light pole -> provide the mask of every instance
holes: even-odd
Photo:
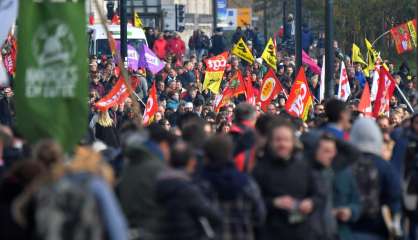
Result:
[[[325,0],[326,2],[326,8],[325,21],[326,25],[325,34],[326,39],[325,40],[325,50],[326,58],[325,62],[326,67],[325,80],[326,96],[330,98],[334,96],[334,79],[333,75],[334,67],[334,62],[335,58],[333,44],[333,0]]]
[[[120,24],[120,54],[123,62],[125,62],[125,60],[127,56],[127,17],[126,0],[119,0],[119,4]]]
[[[296,49],[295,47],[296,52],[295,57],[296,55],[296,68],[298,72],[301,66],[302,68],[302,0],[296,0],[296,25],[295,29],[296,33],[295,32],[296,42]]]

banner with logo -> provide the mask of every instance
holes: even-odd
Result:
[[[154,116],[158,111],[158,108],[157,93],[155,81],[154,81],[152,86],[149,92],[149,96],[147,101],[145,110],[143,116],[143,122],[144,126],[146,126],[153,122]]]
[[[276,48],[273,42],[272,38],[270,38],[266,45],[266,46],[262,54],[262,58],[267,64],[269,66],[275,70],[276,72],[277,70],[277,57]]]
[[[53,138],[60,142],[65,150],[71,150],[85,134],[87,129],[88,107],[88,74],[86,28],[85,4],[84,0],[74,1],[49,1],[27,0],[19,7],[18,44],[19,48],[17,60],[17,73],[15,82],[17,125],[19,132],[25,136],[29,141],[34,142],[42,138]]]
[[[140,58],[137,50],[132,45],[128,44],[127,47],[127,64],[128,68],[129,68],[136,71],[138,68]],[[119,58],[120,48],[121,48],[119,39],[118,41],[117,39],[116,41],[111,39],[110,41],[115,41],[116,46],[116,62],[120,61],[117,58]]]
[[[313,98],[310,92],[308,83],[307,82],[304,70],[303,68],[300,68],[299,72],[296,77],[295,81],[293,85],[288,99],[285,106],[286,111],[292,116],[300,118],[305,121],[307,120],[308,114],[311,107],[313,103]]]
[[[344,61],[341,61],[341,68],[339,82],[338,89],[337,98],[343,101],[347,101],[348,99],[351,94],[351,90],[347,73]]]
[[[311,70],[314,74],[319,74],[321,73],[321,69],[317,64],[306,52],[302,50],[302,60],[303,64],[304,64],[308,65]]]
[[[235,55],[251,64],[253,64],[254,60],[254,57],[251,51],[246,44],[242,38],[241,38],[238,43],[234,45],[231,52]]]
[[[261,102],[261,109],[265,112],[267,112],[267,108],[270,103],[280,92],[284,91],[284,90],[279,80],[272,69],[270,69],[265,75],[261,86],[260,91],[257,102]]]
[[[378,117],[382,115],[389,115],[389,102],[394,92],[396,86],[396,82],[392,76],[390,74],[384,67],[380,67],[379,80],[379,84],[376,99],[374,103],[373,114],[373,116],[377,118]]]
[[[153,74],[156,74],[162,70],[165,66],[165,62],[161,61],[155,54],[154,52],[145,45],[142,45],[142,46],[139,53],[139,67],[145,67],[150,70]]]
[[[414,43],[411,37],[409,26],[406,22],[402,24],[395,27],[390,30],[392,36],[395,42],[396,49],[398,54],[401,54],[405,52],[413,51],[414,47]]]
[[[2,52],[3,63],[9,75],[14,76],[16,69],[16,62],[17,46],[15,37],[12,35],[10,33],[3,47]]]
[[[18,0],[0,0],[0,47],[2,46],[4,42],[7,38],[12,26],[16,19],[18,10]]]
[[[207,59],[205,60],[206,68],[205,78],[203,84],[203,90],[207,89],[211,90],[214,94],[219,94],[219,90],[223,77],[227,62],[228,55],[228,51],[218,55]]]
[[[115,85],[108,94],[101,99],[99,101],[95,103],[95,107],[99,110],[101,111],[105,111],[112,107],[123,103],[129,95],[129,92],[125,84],[125,80],[121,75],[120,77],[116,84]],[[131,84],[133,91],[137,87],[139,83],[139,79],[135,78],[131,78]]]

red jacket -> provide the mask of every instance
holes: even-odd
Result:
[[[185,44],[183,40],[181,38],[177,37],[178,38],[173,38],[168,41],[167,46],[167,52],[170,53],[171,53],[177,56],[181,56],[185,54]]]
[[[166,52],[167,45],[167,41],[164,39],[158,39],[156,40],[155,40],[153,48],[154,53],[161,59],[165,59],[167,51]]]

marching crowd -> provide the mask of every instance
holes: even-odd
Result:
[[[411,112],[397,90],[390,100],[390,112],[375,119],[362,117],[363,113],[358,111],[359,99],[366,83],[372,80],[365,76],[361,64],[352,63],[335,41],[335,82],[339,81],[340,62],[345,61],[352,93],[346,102],[332,98],[319,102],[319,76],[305,66],[310,89],[316,100],[306,121],[292,117],[285,110],[287,96],[295,79],[295,56],[284,49],[278,50],[276,75],[285,90],[276,96],[264,112],[260,106],[247,103],[242,96],[236,97],[217,112],[214,108],[215,95],[207,89],[202,90],[205,71],[204,59],[227,51],[242,38],[257,59],[251,65],[234,56],[229,57],[222,83],[223,87],[239,69],[252,84],[253,91],[258,94],[268,68],[260,58],[264,46],[257,31],[249,26],[244,30],[238,28],[229,41],[225,38],[221,29],[217,29],[211,38],[197,29],[187,43],[177,34],[161,33],[154,29],[147,30],[148,45],[158,57],[166,62],[165,68],[155,75],[146,70],[131,71],[130,75],[139,80],[135,93],[142,102],[146,102],[150,86],[155,82],[158,96],[158,109],[150,125],[142,127],[138,112],[144,111],[144,106],[132,97],[106,111],[97,111],[93,105],[111,90],[118,79],[112,59],[104,56],[91,56],[89,74],[91,114],[89,120],[89,132],[72,153],[65,153],[55,141],[46,139],[30,146],[14,128],[13,88],[4,88],[0,97],[0,239],[148,239],[195,240],[199,239],[250,240],[254,239],[315,240],[343,240],[418,239],[418,115]],[[413,107],[417,105],[416,81],[406,64],[399,64],[385,60],[390,72]],[[305,25],[302,45],[312,59],[320,63],[324,53],[323,34],[316,39]],[[293,39],[290,25],[283,34],[283,39]]]

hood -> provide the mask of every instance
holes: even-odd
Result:
[[[220,199],[225,200],[233,200],[237,198],[247,183],[248,179],[246,175],[242,173],[238,172],[232,163],[221,168],[217,168],[205,167],[202,172],[202,177],[208,181],[209,181],[212,187],[217,194]]]
[[[361,151],[365,153],[369,153],[381,156],[383,144],[383,137],[381,131],[376,123],[373,119],[367,118],[359,118],[354,124],[351,131],[351,143],[355,146]]]

